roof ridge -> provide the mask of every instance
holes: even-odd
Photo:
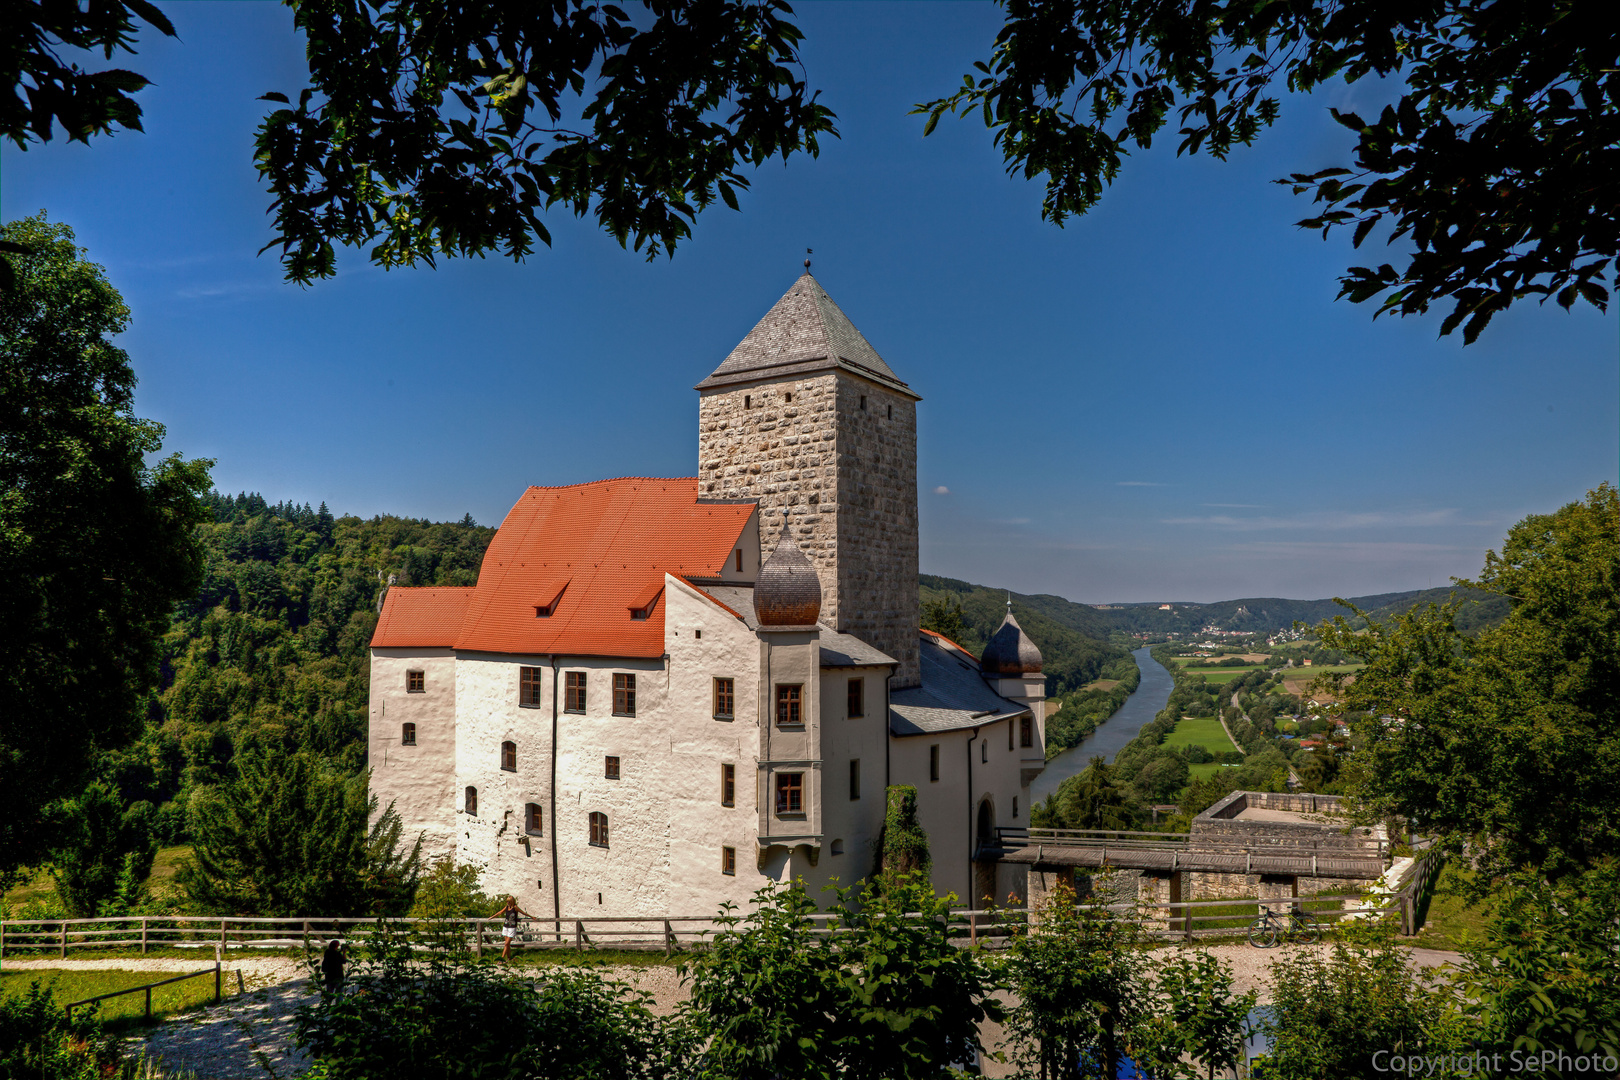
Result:
[[[630,476],[613,477],[562,485],[528,485],[526,490],[551,491],[558,491],[589,487],[626,481],[670,482],[691,481],[695,484],[700,478],[695,475],[675,477]]]

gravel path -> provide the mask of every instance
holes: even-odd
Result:
[[[242,972],[248,993],[230,996],[224,1003],[169,1018],[129,1044],[161,1058],[168,1068],[190,1070],[207,1080],[287,1080],[307,1068],[310,1060],[294,1047],[292,1016],[310,991],[305,963],[295,959],[257,958],[227,961],[226,973]],[[1241,944],[1212,946],[1207,949],[1231,968],[1237,993],[1258,989],[1261,1003],[1270,999],[1269,970],[1275,959],[1307,950],[1325,955],[1330,946],[1297,944],[1262,950]],[[673,966],[653,965],[646,967],[612,966],[606,973],[652,994],[654,1012],[667,1016],[688,996]],[[6,962],[6,970],[83,969],[142,970],[162,973],[195,970],[205,965],[186,959],[48,960]],[[1412,948],[1411,959],[1415,966],[1432,968],[1458,961],[1457,953]],[[1000,1041],[999,1025],[986,1025],[985,1044],[992,1047]],[[1165,961],[1183,951],[1177,946],[1154,950],[1153,956]],[[1000,1076],[999,1067],[987,1062],[986,1076]],[[227,985],[234,987],[235,977],[227,973]],[[536,969],[523,967],[516,970],[526,973]]]

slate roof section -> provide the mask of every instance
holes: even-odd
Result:
[[[457,650],[535,655],[553,654],[655,658],[664,654],[665,603],[654,603],[647,619],[632,619],[630,608],[664,584],[664,573],[718,576],[755,508],[752,504],[699,502],[696,477],[671,479],[622,478],[566,487],[530,487],[514,506],[490,543],[453,645]],[[567,584],[549,618],[536,617],[536,597],[566,578]]]
[[[807,272],[800,277],[708,378],[697,385],[697,390],[836,368],[844,369],[920,401],[920,397],[894,373],[817,281]]]
[[[971,728],[1029,714],[1029,709],[999,696],[983,677],[971,655],[938,635],[920,632],[921,686],[892,691],[890,703],[890,732],[897,737],[911,736]]]
[[[371,644],[375,648],[448,648],[453,646],[461,628],[474,587],[394,587],[387,590]]]

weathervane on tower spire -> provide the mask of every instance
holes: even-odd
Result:
[[[807,273],[809,271],[811,264],[811,259],[806,258],[803,264]],[[806,252],[807,256],[812,255],[813,253],[813,249],[807,247]]]

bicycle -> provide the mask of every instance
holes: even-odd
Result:
[[[1260,914],[1251,924],[1248,931],[1248,940],[1252,947],[1267,948],[1275,946],[1281,937],[1313,943],[1321,939],[1321,924],[1313,915],[1296,909],[1290,909],[1286,916],[1279,916],[1268,908],[1262,908]]]

